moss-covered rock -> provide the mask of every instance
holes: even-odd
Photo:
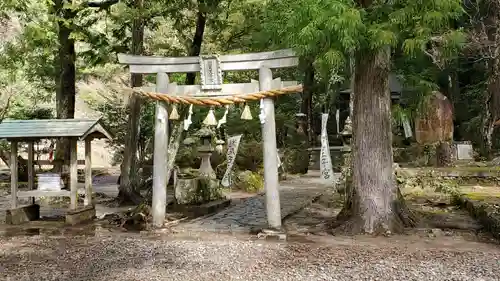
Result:
[[[500,239],[500,209],[499,205],[495,204],[488,203],[483,201],[471,199],[468,195],[455,196],[456,204],[465,209],[483,225],[496,239]]]
[[[421,167],[436,166],[437,160],[436,145],[424,145],[414,144],[408,147],[398,148],[393,150],[393,158],[394,162],[399,163],[404,163],[408,166],[417,167]]]
[[[214,179],[210,179],[205,177],[201,177],[191,178],[186,177],[184,178],[178,178],[175,189],[175,197],[177,204],[197,205],[200,204],[221,199],[224,197],[222,190],[219,185],[219,181]]]
[[[442,176],[442,175],[431,170],[428,171],[424,174],[415,174],[409,173],[404,170],[396,169],[395,171],[397,184],[403,189],[423,188],[432,189],[436,191],[453,195],[458,193],[459,189],[459,185],[456,179],[449,177]]]
[[[405,168],[398,171],[399,175],[407,178],[411,177],[419,179],[431,177],[435,179],[442,179],[455,181],[459,185],[477,184],[484,185],[498,185],[500,182],[500,172],[492,167],[450,167],[446,168]]]

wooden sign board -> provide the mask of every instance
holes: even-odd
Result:
[[[218,91],[222,90],[223,79],[222,78],[222,71],[220,66],[220,62],[219,58],[215,55],[211,55],[209,56],[200,56],[200,65],[201,87],[202,90],[218,90]]]

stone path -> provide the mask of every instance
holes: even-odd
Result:
[[[260,194],[236,203],[224,210],[213,215],[200,218],[181,224],[173,229],[180,231],[200,231],[223,232],[246,232],[250,231],[254,228],[265,227],[267,223],[265,205],[265,194]],[[289,180],[280,183],[280,195],[281,211],[282,219],[302,209],[322,194],[328,189],[333,187],[322,182],[319,177],[319,173],[313,171],[307,175]]]

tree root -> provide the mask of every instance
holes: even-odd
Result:
[[[137,205],[141,204],[143,201],[143,199],[140,193],[134,191],[132,194],[128,194],[124,192],[120,191],[117,197],[117,200],[120,206],[124,206]]]
[[[404,198],[398,189],[397,199],[392,203],[393,214],[389,220],[390,221],[377,223],[375,229],[370,231],[365,227],[365,223],[361,216],[357,212],[355,207],[356,205],[351,195],[347,198],[343,208],[331,224],[332,234],[344,234],[351,235],[360,234],[383,235],[389,235],[395,233],[403,233],[405,229],[415,227],[418,223],[418,216],[410,210],[406,203]]]

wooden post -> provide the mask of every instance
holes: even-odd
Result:
[[[10,160],[11,178],[11,207],[12,209],[17,208],[18,204],[17,203],[18,179],[18,163],[17,159],[18,153],[18,142],[14,140],[11,143],[11,156]]]
[[[92,205],[92,172],[91,151],[91,140],[92,139],[89,138],[85,139],[85,193],[84,206]]]
[[[77,171],[78,173],[77,152],[77,141],[74,137],[70,141],[70,209],[74,211],[77,207],[78,193],[78,176]]]
[[[279,192],[278,164],[277,162],[278,158],[277,151],[274,106],[274,102],[272,98],[265,98],[263,102],[265,118],[265,122],[262,127],[263,148],[264,162],[264,183],[266,198],[266,206],[268,225],[271,229],[280,230],[282,225]],[[259,83],[261,91],[271,90],[272,80],[272,71],[268,68],[263,67],[259,69]]]
[[[167,187],[167,175],[168,169],[167,165],[168,161],[168,144],[169,140],[168,135],[168,113],[167,104],[161,100],[156,103],[155,124],[154,151],[153,184],[152,207],[153,226],[158,227],[162,227],[164,223],[165,217],[167,197],[166,189]],[[157,73],[157,92],[162,93],[166,93],[168,88],[169,80],[167,73]]]
[[[28,145],[28,188],[29,190],[33,190],[35,189],[34,180],[34,142],[29,140]],[[30,201],[31,201],[31,204],[35,204],[35,197],[32,197]]]

